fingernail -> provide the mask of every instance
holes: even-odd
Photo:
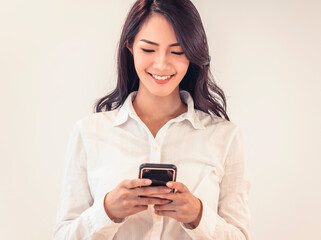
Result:
[[[145,180],[145,184],[151,184],[151,180]]]
[[[165,191],[163,192],[171,192],[171,189],[167,188],[163,190]]]
[[[167,185],[168,187],[172,187],[174,185],[170,182],[168,182]]]

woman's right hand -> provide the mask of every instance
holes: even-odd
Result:
[[[134,179],[130,180],[125,180],[120,183],[115,189],[106,194],[104,201],[104,207],[107,214],[111,220],[116,221],[145,210],[148,208],[148,205],[162,205],[170,203],[172,201],[163,199],[150,197],[140,197],[142,196],[146,196],[154,194],[159,194],[170,193],[171,189],[167,187],[147,187],[151,184],[151,180],[147,179]]]

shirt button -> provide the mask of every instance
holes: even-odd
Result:
[[[154,151],[158,151],[159,148],[156,146],[154,146]]]
[[[156,215],[156,220],[159,220],[157,221],[161,220],[162,216]]]

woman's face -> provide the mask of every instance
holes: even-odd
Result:
[[[132,50],[127,46],[133,54],[135,68],[139,78],[140,79],[139,92],[143,92],[146,94],[151,94],[155,96],[168,96],[172,94],[178,94],[179,83],[180,83],[187,71],[189,65],[189,61],[177,41],[174,30],[170,23],[162,16],[158,14],[152,14],[142,26],[135,38]]]

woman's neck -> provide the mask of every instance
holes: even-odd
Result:
[[[187,107],[181,100],[179,93],[179,88],[169,95],[164,97],[157,96],[153,95],[148,92],[144,91],[138,91],[136,96],[133,102],[133,106],[138,116],[142,118],[146,119],[150,121],[167,121],[178,116],[187,111]]]

